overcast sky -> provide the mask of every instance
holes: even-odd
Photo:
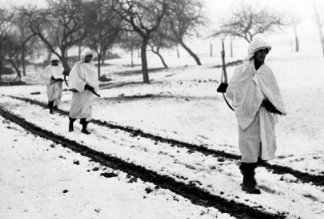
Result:
[[[267,6],[275,10],[283,12],[296,12],[303,16],[309,16],[312,12],[312,0],[241,0],[242,1],[249,2],[258,6],[263,7]],[[229,11],[233,5],[237,4],[240,0],[199,0],[205,4],[206,12],[209,16],[215,16],[224,12]],[[12,6],[23,5],[33,4],[42,7],[46,6],[46,0],[0,0],[0,6],[8,7]],[[316,4],[322,6],[324,5],[323,0],[315,0]]]
[[[312,2],[315,1],[320,8],[324,10],[324,0],[199,0],[205,5],[205,12],[208,17],[212,19],[225,15],[226,12],[230,12],[233,7],[242,1],[251,3],[259,7],[268,7],[276,11],[287,14],[288,13],[296,13],[303,17],[310,17],[313,13]],[[46,0],[0,0],[0,6],[5,7],[26,5],[30,4],[35,5],[42,7],[46,6]]]
[[[44,6],[46,5],[46,0],[0,0],[0,5],[3,6],[8,7],[12,6],[33,4],[33,5]]]
[[[296,14],[303,18],[302,23],[298,26],[298,30],[299,34],[304,35],[302,38],[307,43],[311,43],[318,40],[318,31],[314,22],[314,18],[313,1],[315,1],[318,6],[318,12],[324,11],[324,0],[199,0],[205,5],[204,9],[205,15],[210,19],[211,23],[208,27],[209,31],[213,31],[217,24],[217,20],[222,19],[236,7],[240,1],[251,3],[257,7],[263,8],[267,7],[277,12],[282,13],[286,15],[291,14]],[[42,7],[46,6],[46,0],[0,0],[0,7],[5,7],[26,5],[31,4],[36,5]],[[290,37],[292,31],[290,27],[286,27],[284,31],[273,37],[282,37],[287,34]],[[280,41],[283,39],[278,39],[276,40]]]
[[[294,10],[300,12],[304,12],[306,11],[308,15],[310,9],[312,5],[312,0],[245,0],[247,2],[251,2],[254,4],[264,6],[269,6],[273,8],[277,8],[279,10]],[[240,0],[202,0],[200,1],[205,3],[208,9],[210,9],[211,13],[216,12],[223,10],[224,12],[224,8],[230,8],[230,5],[232,5],[240,1]],[[24,5],[32,4],[41,6],[45,6],[46,4],[46,0],[0,0],[0,4],[1,6]],[[323,1],[321,0],[315,0],[316,3],[319,4],[323,5]]]

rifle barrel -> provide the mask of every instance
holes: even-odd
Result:
[[[227,83],[228,83],[226,68],[225,59],[225,53],[224,40],[222,40],[222,50],[221,54],[222,60],[222,67],[224,78],[224,82]]]

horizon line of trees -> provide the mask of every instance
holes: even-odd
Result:
[[[143,79],[144,83],[150,83],[147,61],[147,50],[151,51],[159,57],[163,66],[169,68],[160,50],[182,47],[193,59],[197,65],[202,65],[201,61],[197,54],[186,44],[186,40],[191,37],[197,35],[196,28],[203,27],[208,23],[202,12],[203,6],[199,0],[100,0],[47,0],[48,6],[44,8],[28,7],[16,7],[9,10],[0,8],[0,76],[6,73],[8,66],[16,72],[18,79],[26,75],[27,60],[37,56],[38,51],[47,51],[49,61],[52,54],[59,58],[66,72],[71,68],[67,52],[73,47],[79,48],[79,57],[83,47],[88,47],[96,53],[98,70],[98,76],[101,76],[101,65],[105,60],[105,56],[113,46],[118,45],[130,52],[132,66],[134,50],[140,50]],[[232,12],[227,18],[222,20],[218,29],[213,31],[212,36],[221,38],[228,37],[232,40],[236,38],[240,38],[250,42],[257,33],[269,33],[275,31],[288,24],[283,17],[273,13],[266,9],[257,10],[246,4],[240,6],[237,10]],[[296,27],[300,20],[294,19],[290,24]],[[297,32],[295,31],[296,40],[298,40]]]

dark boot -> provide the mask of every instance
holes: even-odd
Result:
[[[54,101],[50,101],[48,104],[50,110],[50,114],[54,114]]]
[[[261,166],[265,164],[267,161],[268,160],[264,160],[259,157],[258,156],[257,166]]]
[[[82,124],[82,128],[81,132],[88,135],[91,134],[87,129],[87,126],[89,122],[87,122],[85,118],[81,118],[83,119],[80,119],[80,124]]]
[[[254,177],[255,173],[256,163],[241,163],[240,169],[243,176],[242,189],[244,191],[250,194],[259,194],[261,193],[259,189],[256,188],[256,181]]]
[[[250,167],[251,181],[252,185],[257,186],[257,182],[255,178],[255,170],[258,165],[258,163],[252,163],[248,165],[250,166],[249,169]]]
[[[74,125],[73,124],[76,119],[74,119],[70,117],[69,118],[69,132],[73,132],[74,130]]]

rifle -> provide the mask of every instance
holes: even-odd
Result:
[[[228,81],[226,69],[225,58],[225,54],[224,41],[222,38],[222,49],[221,53],[222,63],[222,70],[221,83],[217,89],[217,92],[222,93],[222,95],[226,103],[230,109],[234,111],[233,107],[231,106],[226,98],[225,94],[228,86]]]
[[[92,93],[98,97],[100,97],[100,95],[94,90],[90,90]]]
[[[69,85],[66,78],[69,74],[70,71],[65,69],[64,69],[63,73],[64,77],[64,81],[67,87],[69,87]]]
[[[87,83],[85,86],[85,90],[86,89],[90,91],[95,95],[99,97],[101,96],[95,91],[93,87],[88,85]]]

